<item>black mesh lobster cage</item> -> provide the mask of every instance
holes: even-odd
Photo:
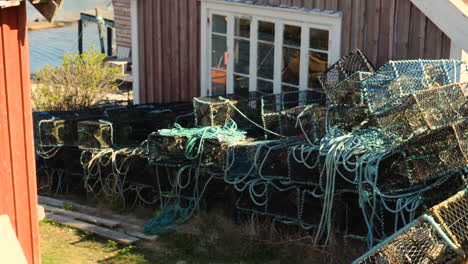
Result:
[[[77,144],[79,148],[86,149],[101,149],[114,147],[129,146],[129,135],[132,129],[129,125],[124,126],[122,125],[116,126],[112,123],[108,121],[102,120],[97,120],[95,121],[84,121],[78,122],[77,126],[78,140]]]
[[[356,50],[343,57],[326,71],[318,77],[318,79],[322,87],[327,90],[332,88],[350,76],[359,71],[366,72],[373,72],[376,70],[374,68],[368,60],[360,50]]]
[[[95,120],[101,117],[102,112],[95,110],[84,112],[37,112],[33,113],[34,133],[36,145],[42,147],[75,146],[78,138],[77,129],[77,123],[84,120]]]

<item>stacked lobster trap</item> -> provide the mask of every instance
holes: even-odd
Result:
[[[466,71],[466,64],[453,60],[429,60],[391,61],[376,71],[360,51],[355,51],[341,59],[318,78],[322,87],[278,94],[251,93],[247,98],[236,96],[194,98],[192,103],[183,103],[109,107],[87,114],[49,114],[36,120],[36,144],[42,165],[49,163],[58,166],[64,152],[74,149],[82,172],[82,181],[88,191],[128,205],[139,201],[149,206],[159,206],[162,211],[160,216],[149,222],[145,229],[151,233],[165,232],[188,220],[196,209],[221,201],[240,212],[268,217],[274,221],[316,231],[315,245],[326,244],[332,232],[362,237],[372,246],[423,214],[426,210],[466,187],[468,156],[466,128],[468,85],[460,82],[460,72]],[[453,253],[441,237],[439,229],[424,219],[402,232],[422,246],[430,259],[445,258]],[[374,260],[365,263],[410,263],[415,260],[426,263],[420,252],[411,247],[406,255],[410,260],[389,259],[389,252],[408,247],[406,238],[398,240],[398,241],[372,255]],[[442,212],[434,217],[440,222],[448,215]],[[467,213],[456,211],[455,216],[463,220]],[[459,249],[464,242],[454,241]],[[172,215],[169,226],[163,226]]]

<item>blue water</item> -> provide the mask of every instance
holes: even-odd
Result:
[[[34,73],[48,64],[55,66],[62,64],[61,57],[66,54],[78,51],[78,32],[77,25],[69,27],[49,29],[29,32],[29,34],[31,73]],[[72,0],[70,1],[65,1],[64,5],[57,15],[55,20],[72,20],[76,21],[79,17],[80,11],[89,10],[94,10],[96,7],[105,9],[110,7],[111,0]],[[100,49],[100,44],[98,34],[97,25],[93,23],[89,23],[84,28],[83,34],[84,44],[84,49],[88,49],[94,45],[96,49]],[[29,3],[27,7],[28,19],[30,21],[42,16]],[[104,42],[107,46],[107,41]]]
[[[30,67],[31,73],[34,73],[48,64],[52,66],[56,66],[62,63],[61,57],[72,52],[78,52],[78,30],[76,25],[71,27],[56,28],[29,32],[30,56],[30,61],[31,65]],[[83,30],[83,37],[84,49],[88,49],[94,46],[98,51],[100,48],[100,44],[98,34],[97,25],[93,23],[89,23]],[[107,41],[104,42],[107,46]]]

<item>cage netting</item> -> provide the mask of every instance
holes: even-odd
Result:
[[[342,81],[352,75],[359,71],[364,72],[373,72],[376,70],[374,68],[360,50],[354,50],[354,51],[343,57],[337,62],[333,65],[325,72],[318,77],[318,79],[321,85],[327,92],[327,94],[333,94],[334,87]]]

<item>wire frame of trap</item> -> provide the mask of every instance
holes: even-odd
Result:
[[[372,114],[379,114],[402,103],[402,99],[411,94],[419,91],[441,86],[452,84],[460,81],[460,72],[466,70],[466,64],[460,61],[454,60],[404,60],[400,61],[390,61],[383,66],[373,75],[363,80],[362,83],[364,99],[367,103]]]
[[[65,134],[66,136],[65,127],[65,120],[61,119],[57,119],[53,118],[54,119],[43,120],[39,121],[37,130],[38,132],[37,140],[37,144],[42,147],[52,147],[63,146],[65,143]]]
[[[101,149],[119,146],[126,146],[129,144],[128,137],[131,131],[131,126],[115,126],[110,122],[103,120],[89,120],[87,121],[82,121],[77,123],[77,127],[78,139],[77,144],[79,148],[86,149]]]
[[[467,84],[454,83],[449,85],[437,87],[431,89],[420,91],[406,97],[401,104],[391,108],[375,117],[377,125],[385,129],[388,133],[392,133],[403,139],[406,139],[414,135],[420,134],[430,129],[436,129],[440,127],[445,126],[463,119],[466,114],[466,98],[463,92]]]
[[[150,164],[162,165],[163,164],[174,164],[178,163],[183,164],[187,163],[187,158],[185,152],[186,147],[188,139],[186,137],[178,136],[164,136],[154,132],[148,136],[147,143],[148,160]]]
[[[439,177],[449,172],[468,164],[468,149],[466,133],[466,128],[468,121],[465,120],[460,122],[456,123],[434,130],[427,134],[413,139],[406,143],[406,149],[408,154],[409,164],[412,168],[412,172],[409,176],[412,183],[422,183]]]
[[[325,127],[326,107],[318,104],[313,104],[309,105],[299,106],[283,111],[266,113],[262,114],[262,123],[263,125],[265,138],[271,139],[275,139],[283,137],[307,137],[312,142],[318,142],[325,134]]]
[[[437,225],[430,217],[426,215],[417,219],[382,242],[373,248],[367,253],[352,263],[355,264],[410,264],[449,263],[456,263],[461,257],[459,253],[453,244]]]
[[[373,75],[373,72],[368,72],[358,71],[340,82],[333,86],[326,86],[324,89],[327,96],[328,101],[332,104],[358,105],[364,105],[365,102],[362,91],[363,89],[362,85],[362,81],[369,77]]]
[[[368,60],[361,51],[357,49],[354,51],[343,57],[337,62],[333,65],[325,72],[318,77],[318,79],[322,87],[326,90],[331,89],[344,80],[355,73],[359,71],[366,72],[374,72],[375,70]]]
[[[431,214],[432,214],[446,233],[453,241],[457,247],[462,248],[465,252],[465,254],[468,254],[468,189],[465,189],[443,202],[437,205],[430,209]]]

